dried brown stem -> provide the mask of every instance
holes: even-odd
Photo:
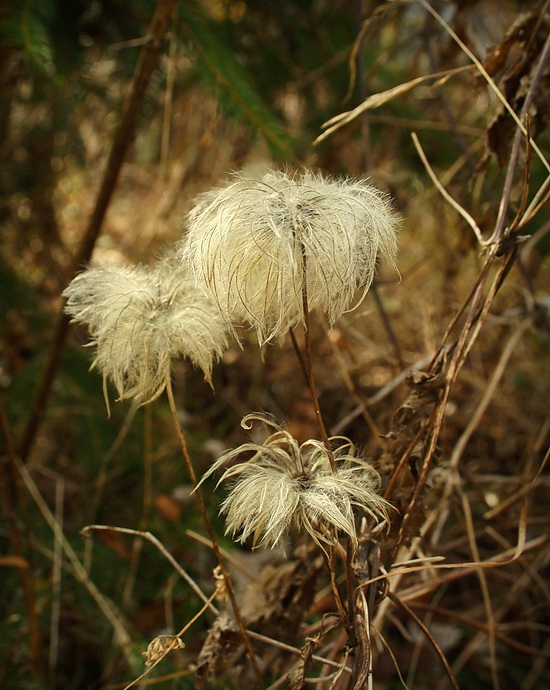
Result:
[[[139,57],[129,94],[125,104],[123,114],[115,134],[112,146],[95,206],[76,257],[73,274],[89,261],[100,232],[119,177],[126,153],[133,139],[137,120],[151,76],[157,64],[169,21],[175,6],[175,0],[158,0],[156,9],[148,29],[147,38]],[[46,407],[59,365],[69,327],[70,317],[62,311],[58,317],[53,340],[42,378],[19,449],[20,458],[25,462],[33,447],[39,429],[43,420]]]
[[[519,155],[522,136],[526,136],[529,143],[532,142],[527,124],[523,130],[520,125],[526,118],[536,93],[538,85],[550,56],[550,35],[549,35],[542,50],[538,65],[526,95],[519,119],[518,127],[515,134],[511,151],[497,219],[493,233],[490,239],[493,242],[499,242],[505,234],[506,213],[508,208]]]
[[[406,367],[398,340],[388,315],[387,311],[381,298],[379,292],[377,285],[374,283],[371,287],[371,292],[383,323],[384,327],[392,345],[398,365],[401,370],[405,369]]]
[[[307,287],[307,258],[305,252],[305,248],[301,244],[302,252],[302,263],[303,267],[302,288],[302,302],[304,325],[305,357],[305,362],[306,374],[315,415],[319,429],[321,439],[327,450],[330,464],[333,471],[335,471],[336,467],[329,440],[326,428],[321,412],[314,378],[312,362],[312,354],[310,334],[308,294]]]
[[[133,656],[131,652],[131,639],[127,629],[127,624],[120,610],[101,593],[89,576],[44,499],[26,466],[18,460],[18,469],[23,482],[55,536],[61,545],[62,549],[71,565],[72,572],[76,578],[87,590],[111,625],[115,633],[115,638],[130,668],[135,665]]]
[[[27,616],[29,637],[29,652],[30,664],[33,674],[37,676],[40,674],[41,658],[41,643],[37,617],[37,608],[35,594],[35,583],[28,550],[23,547],[28,541],[27,535],[20,532],[13,499],[18,503],[20,495],[15,447],[11,430],[2,400],[0,397],[0,426],[6,445],[6,458],[1,458],[0,473],[0,494],[2,498],[3,511],[9,527],[10,545],[14,552],[28,567],[17,568]]]
[[[421,601],[411,601],[410,605],[412,608],[431,611],[442,617],[447,617],[460,623],[483,632],[489,632],[489,626],[483,622],[473,619],[455,611],[437,606]],[[526,654],[533,656],[539,656],[543,659],[550,660],[550,650],[547,651],[531,647],[496,630],[494,632],[495,639],[520,652]]]
[[[94,524],[84,527],[80,532],[83,537],[88,538],[92,531],[107,531],[130,535],[148,541],[156,547],[159,551],[167,560],[178,574],[191,588],[205,604],[208,599],[197,584],[179,564],[159,540],[150,532],[146,532],[133,529],[107,525]],[[218,613],[217,609],[212,605],[210,607],[214,614]]]
[[[442,650],[428,629],[414,611],[394,594],[389,591],[388,596],[393,603],[409,615],[415,622],[425,635],[429,641],[437,655],[440,659],[444,667],[445,671],[454,690],[459,690],[459,687],[452,671]]]

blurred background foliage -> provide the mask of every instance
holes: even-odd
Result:
[[[109,533],[85,542],[79,532],[86,524],[103,523],[151,531],[209,592],[213,556],[186,531],[202,531],[163,398],[144,410],[113,401],[108,417],[100,377],[88,370],[91,359],[86,333],[72,328],[26,464],[30,478],[45,503],[38,504],[13,463],[50,352],[64,288],[77,270],[75,258],[96,200],[107,157],[155,5],[152,0],[25,0],[0,6],[0,301],[3,517],[0,532],[3,597],[0,636],[0,687],[11,689],[119,687],[142,670],[140,653],[154,635],[192,617],[200,602],[152,546]],[[327,336],[321,323],[315,326],[314,341],[323,410],[333,427],[351,415],[343,431],[381,464],[394,413],[408,392],[402,382],[370,408],[370,427],[356,411],[357,399],[373,398],[405,368],[434,354],[449,323],[472,286],[482,261],[470,228],[436,193],[410,139],[414,130],[449,192],[473,214],[482,231],[492,231],[506,170],[487,143],[487,131],[499,109],[494,97],[473,71],[460,73],[434,89],[429,81],[353,121],[314,147],[324,122],[375,94],[417,77],[469,64],[465,55],[419,3],[336,0],[264,1],[198,0],[177,3],[93,258],[148,263],[183,234],[185,217],[196,195],[218,184],[232,170],[303,164],[329,173],[365,176],[394,195],[402,217],[400,279],[383,268],[372,296]],[[505,374],[465,454],[465,479],[487,552],[495,545],[483,535],[482,514],[516,490],[518,478],[538,466],[548,440],[548,219],[541,214],[530,225],[519,263],[511,271],[449,403],[438,456],[447,457],[470,420],[514,325],[538,311],[506,366]],[[286,420],[297,438],[316,434],[315,421],[288,344],[261,354],[245,332],[243,351],[235,343],[214,373],[215,393],[183,362],[174,374],[182,420],[199,471],[223,449],[242,442],[241,416],[263,408]],[[524,13],[547,10],[547,2],[431,2],[482,60]],[[530,647],[548,650],[548,583],[538,574],[538,592],[518,591],[506,618]],[[395,628],[388,637],[411,688],[431,687],[440,674],[438,662]],[[501,688],[548,688],[548,671],[520,652],[507,650]],[[161,674],[181,674],[158,687],[193,687],[184,672],[199,650],[209,623],[203,616],[186,639],[187,649],[164,660]],[[477,581],[445,590],[444,606],[478,617],[481,597]],[[112,603],[131,637],[134,651],[125,655],[90,589],[94,587]],[[461,688],[491,687],[481,648],[460,673]],[[470,559],[458,520],[443,529],[450,559]],[[544,533],[548,483],[538,484],[531,535]],[[386,657],[374,667],[379,688],[400,687],[396,671]],[[512,544],[519,520],[514,502],[495,529]],[[80,576],[52,530],[48,509],[85,569]],[[494,577],[495,599],[503,598],[519,573],[512,568]],[[531,198],[549,173],[534,155],[530,164]],[[472,632],[447,623],[447,631],[465,644]],[[509,217],[520,204],[522,177],[517,175]],[[506,159],[511,140],[501,133],[497,147]],[[219,496],[205,492],[215,522]],[[548,135],[540,124],[539,146],[548,152]],[[457,643],[448,643],[452,659],[458,656]],[[544,558],[525,566],[543,570]],[[508,63],[494,77],[505,80]],[[354,382],[353,396],[342,373]],[[261,558],[242,550],[242,558]]]

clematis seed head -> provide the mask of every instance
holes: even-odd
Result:
[[[156,398],[162,392],[174,358],[186,356],[204,372],[206,380],[210,381],[213,362],[222,355],[227,343],[227,332],[223,321],[211,302],[196,287],[192,277],[185,274],[179,262],[171,256],[150,267],[107,264],[90,267],[74,279],[64,292],[66,299],[66,312],[72,316],[73,321],[85,324],[90,332],[95,353],[93,365],[112,381],[121,399],[136,397],[145,402]]]
[[[331,324],[351,306],[358,289],[365,295],[374,277],[378,257],[383,256],[394,265],[397,245],[396,234],[397,217],[388,196],[365,181],[344,178],[336,180],[311,172],[292,174],[271,171],[258,180],[235,174],[224,187],[204,194],[190,218],[189,232],[180,248],[182,259],[194,273],[198,284],[215,302],[227,323],[248,322],[255,328],[261,345],[304,320],[302,293],[306,284],[309,308],[321,308]]]
[[[330,439],[334,447],[331,451],[336,462],[336,470],[332,470],[328,449],[318,440],[309,440],[300,445],[293,436],[265,415],[253,414],[244,418],[243,427],[250,428],[250,421],[259,420],[274,428],[274,432],[261,444],[247,443],[225,453],[210,468],[201,481],[221,468],[226,467],[218,483],[228,483],[231,488],[221,507],[221,513],[226,515],[226,532],[241,543],[251,538],[254,547],[278,546],[292,527],[306,530],[318,545],[334,542],[336,532],[344,533],[357,546],[356,512],[362,512],[378,520],[387,519],[390,506],[379,494],[380,478],[375,469],[364,459],[357,457],[352,442],[342,436]]]

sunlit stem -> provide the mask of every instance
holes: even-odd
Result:
[[[300,242],[302,257],[302,303],[304,330],[305,352],[305,373],[310,392],[316,419],[319,429],[321,439],[327,450],[330,464],[333,471],[335,471],[336,467],[327,432],[322,416],[314,380],[312,361],[312,355],[309,324],[309,309],[307,285],[307,260],[304,245]]]
[[[346,573],[347,600],[348,606],[348,619],[350,636],[354,636],[355,607],[356,587],[357,585],[353,565],[356,553],[356,549],[351,539],[348,538],[345,563]]]
[[[330,544],[327,550],[319,544],[321,553],[330,575],[331,586],[334,597],[338,615],[344,627],[349,628],[348,622],[349,620],[349,616],[344,603],[339,589],[334,554],[334,547]]]

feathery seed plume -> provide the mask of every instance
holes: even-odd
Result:
[[[248,321],[256,330],[261,344],[283,334],[303,319],[302,286],[306,284],[309,308],[322,308],[331,324],[350,306],[358,287],[366,293],[373,279],[378,255],[382,255],[394,264],[397,244],[395,232],[397,221],[388,196],[364,181],[347,179],[333,180],[311,172],[292,175],[281,172],[271,172],[258,179],[249,179],[241,175],[234,175],[225,186],[200,197],[197,209],[191,214],[189,232],[180,250],[184,262],[188,263],[195,275],[199,286],[213,298],[227,322]]]
[[[357,546],[357,535],[354,509],[361,510],[375,519],[387,518],[389,505],[377,492],[380,486],[380,477],[374,468],[365,460],[355,456],[353,444],[344,437],[331,437],[331,441],[341,443],[332,453],[337,465],[336,471],[332,470],[327,449],[319,440],[309,440],[300,445],[293,436],[264,414],[249,414],[242,420],[242,427],[250,429],[252,420],[259,420],[276,429],[262,444],[247,443],[225,453],[210,468],[201,481],[225,465],[251,452],[252,456],[226,469],[217,485],[229,480],[233,487],[222,504],[220,512],[226,514],[226,532],[233,537],[238,533],[240,543],[252,536],[253,547],[276,546],[292,526],[305,529],[320,546],[333,540],[334,529],[344,532]]]
[[[148,402],[156,398],[163,391],[173,358],[186,356],[204,372],[206,380],[210,381],[213,362],[223,353],[227,343],[225,325],[214,305],[197,289],[193,279],[182,270],[181,264],[169,257],[150,267],[109,264],[89,268],[75,278],[63,293],[67,299],[66,310],[75,321],[87,325],[93,339],[90,345],[95,346],[94,366],[113,382],[121,399],[136,397]]]

